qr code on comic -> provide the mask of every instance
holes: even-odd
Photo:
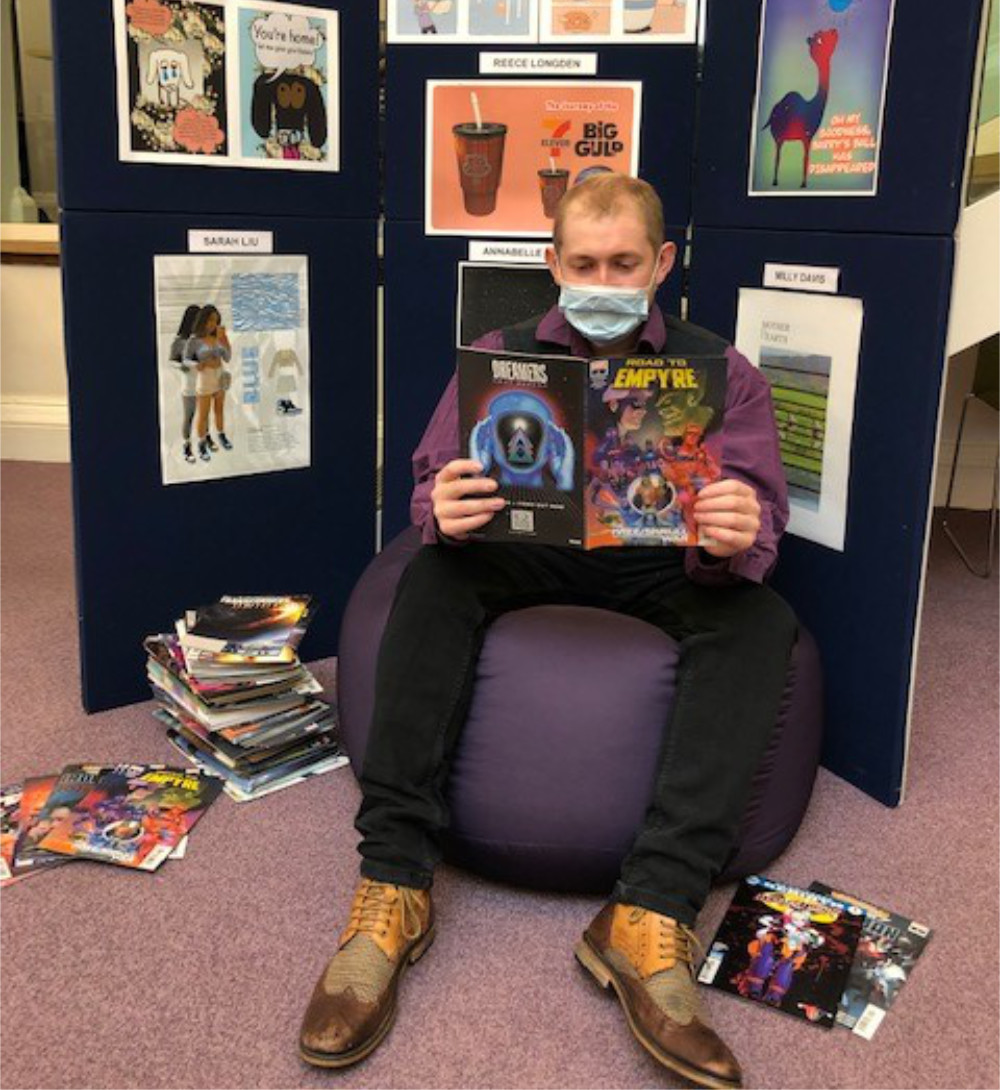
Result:
[[[514,509],[510,513],[510,527],[512,532],[534,533],[534,513],[531,511]]]

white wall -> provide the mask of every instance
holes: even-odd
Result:
[[[0,274],[0,455],[5,459],[68,462],[70,457],[68,395],[62,334],[62,308],[60,268],[50,265],[3,264]]]

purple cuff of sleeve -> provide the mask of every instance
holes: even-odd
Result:
[[[761,526],[758,536],[758,542],[742,553],[726,559],[717,559],[697,548],[690,548],[686,551],[685,562],[686,573],[691,580],[702,585],[731,585],[740,581],[763,583],[775,567],[777,556],[775,545],[761,545],[760,540],[773,541],[772,514],[769,504],[761,504]]]

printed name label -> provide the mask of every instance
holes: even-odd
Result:
[[[838,293],[840,268],[830,267],[765,263],[763,279],[763,286],[769,288],[781,288],[815,292]]]
[[[479,71],[481,75],[596,75],[598,70],[598,54],[594,52],[572,53],[516,52],[484,52],[479,53]]]
[[[188,249],[190,253],[273,253],[273,232],[266,231],[188,230]]]
[[[535,243],[492,241],[469,241],[469,260],[478,262],[544,264],[545,260],[545,253],[548,243]]]

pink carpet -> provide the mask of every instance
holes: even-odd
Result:
[[[220,798],[191,837],[188,857],[149,875],[78,862],[10,887],[2,893],[2,1044],[0,1082],[5,1087],[665,1087],[686,1085],[656,1065],[628,1036],[619,1008],[576,965],[570,953],[577,936],[601,903],[597,899],[524,893],[445,868],[435,884],[440,924],[437,944],[405,981],[399,1021],[383,1047],[361,1066],[340,1075],[311,1070],[298,1060],[295,1041],[303,1007],[344,918],[357,873],[352,822],[359,791],[347,769],[247,805]],[[937,936],[872,1043],[840,1030],[827,1032],[717,992],[707,995],[718,1028],[739,1055],[750,1087],[998,1087],[998,915],[997,585],[968,575],[942,536],[935,536],[923,621],[907,799],[900,809],[888,810],[824,771],[797,841],[768,872],[793,884],[819,878],[932,924]],[[2,781],[57,770],[70,761],[176,761],[148,704],[89,717],[79,707],[68,468],[5,462],[2,467]],[[709,938],[733,891],[730,886],[714,892],[698,930]],[[332,687],[334,662],[317,665],[319,680]]]

